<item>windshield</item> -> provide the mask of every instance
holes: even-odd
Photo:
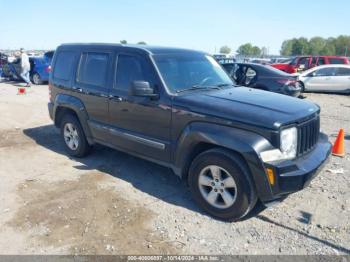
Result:
[[[231,79],[218,63],[210,56],[203,54],[168,54],[166,55],[154,55],[154,60],[168,88],[173,92],[180,92],[185,89],[198,90],[200,89],[193,89],[193,87],[211,87],[228,85],[232,85],[233,83]]]
[[[290,63],[290,65],[297,65],[298,61],[298,58],[297,57],[293,59]]]

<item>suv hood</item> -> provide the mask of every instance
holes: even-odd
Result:
[[[293,123],[300,123],[315,116],[315,114],[319,113],[320,109],[316,104],[296,98],[270,92],[242,87],[236,87],[222,90],[214,90],[203,92],[201,91],[175,97],[174,100],[174,108],[179,106],[193,112],[216,118],[221,118],[238,123],[242,123],[272,129],[278,129],[283,125],[287,125]]]

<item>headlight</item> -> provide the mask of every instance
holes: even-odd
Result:
[[[280,149],[283,155],[286,159],[290,159],[296,157],[297,149],[297,129],[296,127],[292,127],[292,128],[285,129],[281,131],[280,138]]]

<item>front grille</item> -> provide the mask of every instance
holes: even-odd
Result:
[[[320,117],[318,116],[313,119],[306,122],[302,123],[298,126],[298,156],[303,155],[307,153],[312,150],[318,141],[320,130]]]

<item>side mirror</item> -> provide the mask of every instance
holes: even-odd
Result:
[[[150,83],[145,81],[133,81],[129,90],[129,95],[134,96],[144,97],[157,98],[159,94],[155,94],[153,88],[151,88]]]
[[[315,71],[313,72],[308,74],[307,77],[312,77],[316,76],[316,72]]]

